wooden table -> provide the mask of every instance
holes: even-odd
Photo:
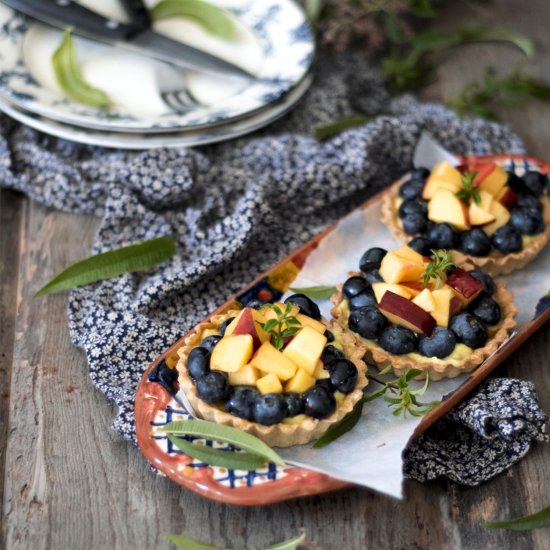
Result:
[[[345,549],[550,548],[549,530],[519,533],[483,529],[480,522],[530,513],[550,504],[550,446],[537,444],[524,460],[502,475],[480,487],[468,489],[444,481],[425,484],[407,481],[403,503],[358,488],[263,508],[244,509],[213,503],[152,474],[144,457],[110,430],[114,407],[90,382],[83,353],[71,345],[67,328],[65,295],[33,299],[35,290],[65,266],[89,254],[97,223],[93,218],[56,212],[42,207],[16,193],[4,190],[0,192],[0,494],[2,503],[0,549],[112,549],[171,548],[162,536],[163,532],[181,533],[224,546],[266,545],[290,537],[305,527],[311,540],[325,549]],[[519,1],[503,1],[476,5],[461,13],[461,2],[447,10],[443,24],[472,19],[509,26],[536,39],[537,51],[533,73],[548,80],[550,72],[550,37],[547,26],[550,9],[547,0],[530,1],[528,12]],[[480,75],[488,63],[507,71],[522,57],[508,45],[470,46],[455,52],[439,71],[437,82],[426,91],[426,98],[451,98],[465,82]],[[543,408],[550,412],[550,359],[549,354],[550,326],[545,327],[499,369],[499,374],[524,378],[535,382]],[[532,101],[525,109],[503,113],[503,117],[524,137],[529,153],[550,160],[550,106]]]

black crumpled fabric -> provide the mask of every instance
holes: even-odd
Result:
[[[86,353],[91,378],[98,388],[120,408],[113,427],[125,438],[134,442],[133,398],[142,373],[151,361],[194,325],[252,279],[326,226],[409,169],[417,140],[424,129],[455,154],[479,154],[523,151],[522,141],[503,125],[475,119],[462,120],[439,104],[421,103],[408,95],[391,100],[372,61],[360,53],[335,62],[328,55],[320,60],[314,85],[303,101],[286,117],[255,134],[220,144],[192,149],[173,149],[132,152],[80,145],[43,135],[0,115],[0,185],[22,191],[35,200],[56,209],[101,217],[101,223],[92,252],[96,253],[163,235],[172,235],[178,242],[177,254],[171,260],[146,273],[131,274],[71,291],[68,308],[71,339]],[[411,446],[404,457],[407,475],[422,480],[442,475],[467,484],[479,483],[510,466],[528,450],[532,440],[542,440],[546,418],[536,403],[533,387],[523,381],[502,379],[485,384],[478,393]],[[369,123],[320,143],[311,136],[315,127],[356,112],[366,114],[385,113]]]

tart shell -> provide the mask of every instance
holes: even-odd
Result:
[[[508,337],[516,325],[515,318],[517,310],[513,302],[513,294],[501,283],[496,283],[496,289],[493,298],[500,305],[502,316],[501,321],[496,326],[496,330],[484,347],[474,349],[472,353],[459,365],[447,362],[443,359],[433,363],[416,361],[408,355],[397,355],[389,353],[378,346],[374,347],[365,339],[350,332],[359,342],[363,349],[366,362],[370,365],[374,365],[381,370],[391,364],[396,376],[400,376],[414,368],[424,372],[418,378],[425,378],[427,373],[431,380],[440,380],[446,378],[453,378],[461,374],[472,372],[486,359],[493,354]],[[340,287],[338,294],[333,295],[331,299],[335,306],[331,312],[336,322],[348,331],[347,324],[347,317],[337,307],[343,300],[343,295]]]
[[[190,351],[199,345],[205,332],[210,329],[217,329],[225,319],[238,313],[236,309],[221,315],[214,316],[209,322],[201,323],[192,334],[187,337],[182,347],[178,350],[179,360],[176,367],[179,373],[179,382],[196,414],[203,419],[233,427],[254,435],[270,446],[277,447],[287,447],[300,444],[304,444],[318,438],[332,425],[338,422],[353,409],[354,405],[362,398],[364,389],[368,383],[366,374],[367,366],[363,359],[364,351],[363,347],[357,338],[337,324],[323,320],[323,322],[341,341],[345,356],[354,363],[358,371],[357,387],[343,398],[332,415],[324,419],[320,420],[308,417],[296,424],[280,422],[271,426],[267,426],[240,418],[205,402],[198,396],[195,385],[187,370],[187,361]]]
[[[544,232],[533,236],[531,241],[520,251],[504,255],[493,250],[486,257],[477,257],[466,255],[459,251],[452,249],[454,262],[459,266],[473,269],[480,268],[492,276],[508,274],[524,267],[533,260],[550,240],[550,200],[544,196],[540,196],[543,208],[543,218],[545,226]],[[391,230],[395,237],[402,242],[407,243],[414,237],[407,234],[400,226],[398,222],[399,218],[395,203],[399,188],[406,179],[406,175],[390,187],[383,200],[381,208],[382,220]]]

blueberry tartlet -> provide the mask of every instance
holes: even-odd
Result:
[[[342,419],[363,395],[362,389],[367,385],[366,365],[362,358],[364,352],[357,340],[337,325],[332,326],[322,317],[316,304],[304,295],[296,294],[288,297],[285,303],[261,304],[215,316],[208,322],[201,324],[178,351],[179,359],[177,366],[180,384],[198,416],[208,420],[232,426],[257,436],[269,445],[283,447],[306,443],[321,436],[330,425]]]
[[[521,178],[513,172],[507,172],[497,164],[487,163],[469,167],[456,168],[443,161],[430,172],[420,167],[391,187],[383,202],[382,219],[392,230],[397,238],[422,254],[427,254],[430,249],[451,249],[455,264],[481,268],[491,275],[507,274],[528,264],[541,250],[550,239],[550,202],[547,196],[548,177],[536,171],[526,171]]]
[[[381,369],[391,364],[395,373],[400,375],[413,368],[426,372],[434,380],[453,377],[474,370],[504,342],[515,325],[516,309],[513,304],[512,295],[503,284],[494,282],[490,275],[478,269],[467,271],[453,265],[449,251],[434,250],[431,257],[423,256],[406,245],[390,252],[377,248],[369,249],[360,261],[360,272],[351,275],[331,299],[335,305],[331,312],[336,322],[345,330],[350,330],[364,348],[366,362]]]

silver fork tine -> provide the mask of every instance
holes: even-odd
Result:
[[[164,64],[159,64],[156,68],[156,78],[159,92],[162,99],[170,109],[178,113],[185,113],[193,110],[202,105],[200,101],[192,95],[188,88],[184,73],[180,70],[176,70],[171,66]]]
[[[166,92],[161,92],[161,96],[163,100],[169,107],[177,112],[181,112],[184,113],[193,110],[202,105],[201,103],[197,101],[187,89],[182,89],[182,90]]]

